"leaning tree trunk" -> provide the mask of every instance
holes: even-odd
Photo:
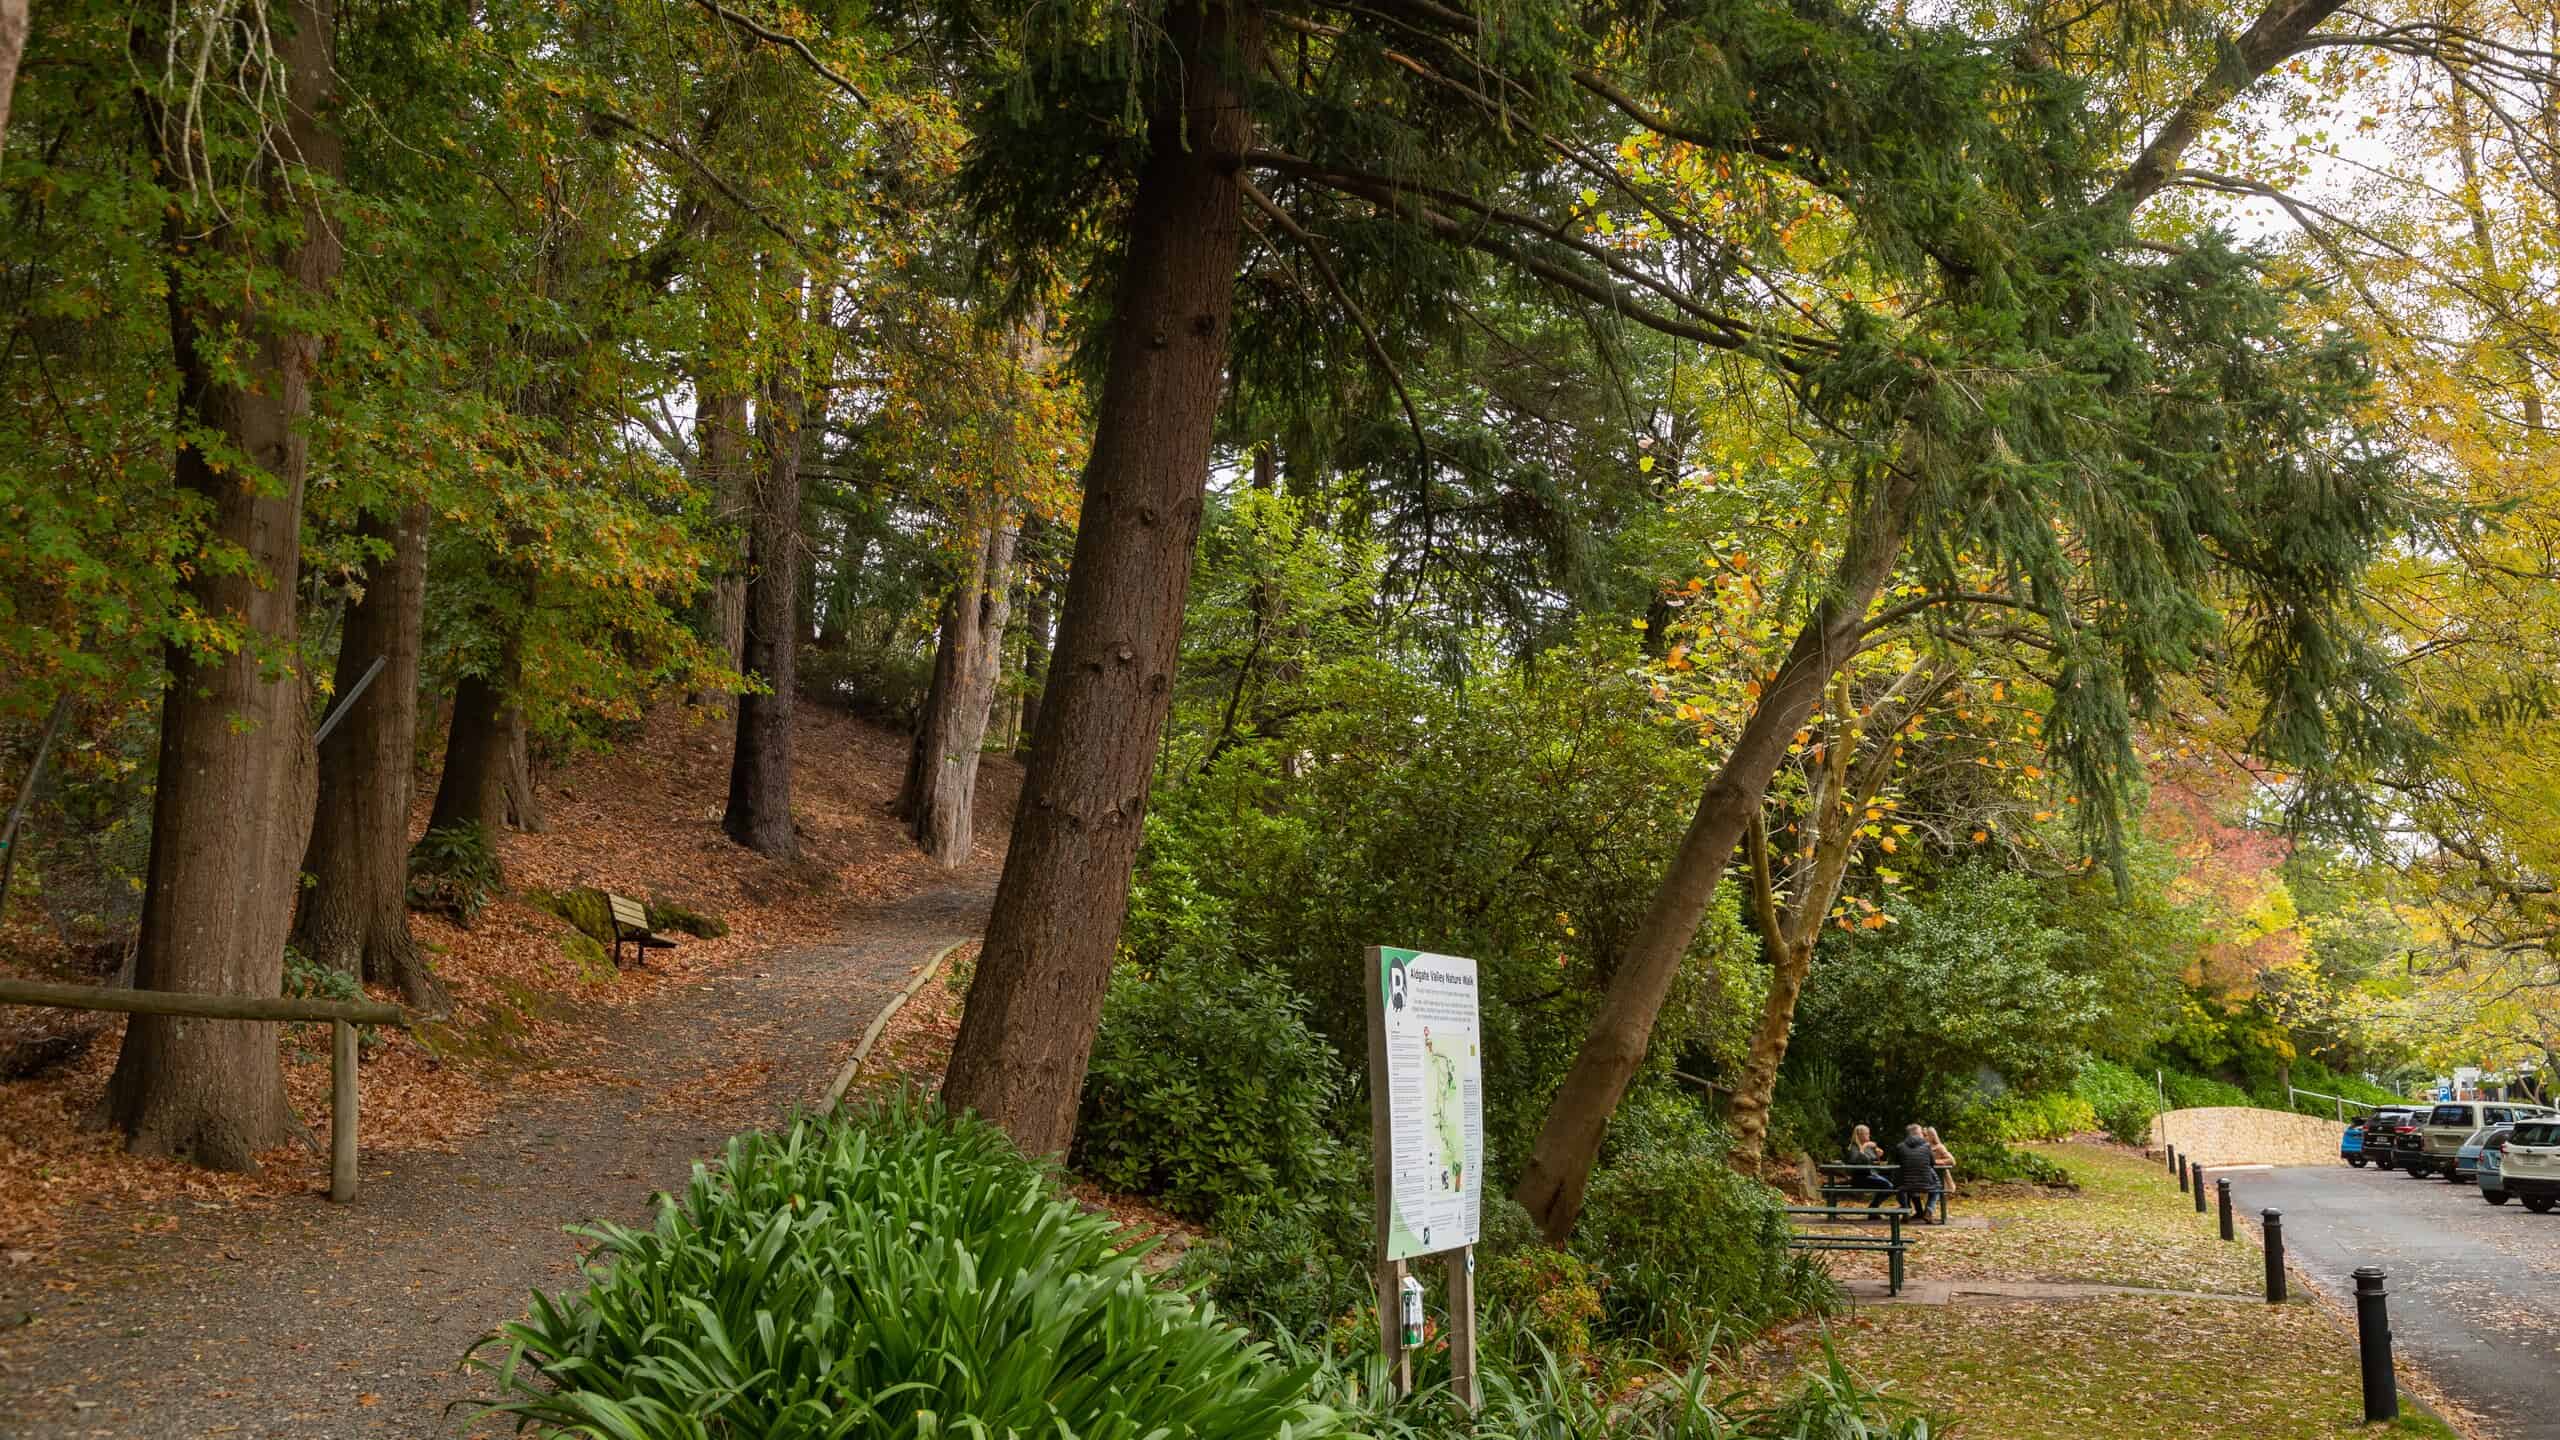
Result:
[[[1758,927],[1772,958],[1769,986],[1726,1117],[1733,1137],[1727,1153],[1744,1173],[1761,1174],[1769,1116],[1778,1074],[1790,1044],[1793,1018],[1817,950],[1822,925],[1837,900],[1858,845],[1859,827],[1892,771],[1903,733],[1954,679],[1950,671],[1927,678],[1928,662],[1914,665],[1861,717],[1855,709],[1845,675],[1835,680],[1832,728],[1802,823],[1810,838],[1803,852],[1813,857],[1782,917],[1775,892],[1765,824],[1756,813],[1747,829],[1746,847],[1752,858],[1752,896]]]
[[[899,812],[923,851],[945,868],[958,869],[968,862],[974,842],[974,799],[978,769],[991,713],[1000,688],[1003,634],[1009,615],[1009,585],[1016,533],[1001,513],[991,516],[971,539],[972,561],[944,607],[934,684],[911,751],[907,784],[900,797]]]
[[[1241,158],[1251,136],[1242,83],[1246,59],[1260,51],[1260,10],[1233,0],[1171,6],[1158,39],[1174,56],[1154,79],[1147,151],[1133,201],[1062,624],[1007,859],[942,1092],[953,1108],[979,1111],[1033,1155],[1063,1153],[1072,1137],[1079,1094],[1127,901],[1148,785],[1168,705],[1225,368],[1240,248]]]
[[[200,283],[182,254],[220,249],[279,268],[293,290],[318,293],[333,283],[340,260],[335,228],[315,213],[269,257],[231,220],[216,220],[210,237],[174,209],[169,221],[171,342],[180,387],[174,481],[205,513],[207,544],[229,548],[246,563],[195,566],[183,584],[199,613],[240,627],[244,643],[210,654],[171,645],[135,984],[146,989],[257,997],[280,993],[284,950],[316,785],[303,683],[289,666],[298,638],[299,525],[308,456],[304,427],[320,345],[314,336],[289,331],[245,289]],[[215,1169],[255,1170],[257,1153],[294,1134],[273,1024],[137,1015],[130,1019],[103,1108],[137,1153],[180,1157]],[[318,120],[332,75],[330,0],[293,0],[289,31],[280,38],[282,129],[264,138],[273,151],[327,175],[339,168],[338,142]],[[150,140],[163,148],[164,173],[179,172],[177,119],[153,114]],[[273,177],[265,201],[279,210],[314,192]],[[191,437],[218,436],[223,456],[208,455]],[[244,460],[263,474],[254,485],[238,468]]]
[[[1702,794],[1694,819],[1610,982],[1590,1030],[1550,1107],[1514,1195],[1552,1239],[1562,1241],[1575,1225],[1609,1120],[1645,1055],[1650,1033],[1725,868],[1770,781],[1832,674],[1853,656],[1862,619],[1899,559],[1908,522],[1913,484],[1897,472],[1875,482],[1880,488],[1862,511],[1827,593],[1814,608],[1723,763]]]
[[[764,461],[750,494],[743,670],[769,688],[738,696],[735,745],[723,830],[738,842],[768,856],[789,857],[797,852],[790,811],[798,624],[796,585],[800,571],[801,472],[805,447],[804,423],[824,406],[824,381],[807,382],[799,365],[779,366],[764,386],[762,434]],[[812,314],[824,313],[824,298],[812,302]]]
[[[367,515],[360,533],[388,544],[391,554],[369,574],[363,596],[349,607],[336,668],[336,694],[346,697],[378,658],[385,664],[318,751],[318,801],[302,869],[310,878],[296,917],[295,945],[307,958],[365,981],[391,985],[415,1008],[442,1010],[447,998],[408,927],[405,857],[414,772],[427,521],[422,504],[387,517]]]

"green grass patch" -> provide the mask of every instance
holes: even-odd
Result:
[[[2310,1305],[2150,1296],[2116,1296],[2084,1301],[1873,1308],[1831,1331],[1841,1359],[1862,1376],[1939,1417],[1952,1440],[2087,1440],[2088,1436],[2127,1433],[2148,1416],[2180,1434],[2250,1437],[2254,1440],[2321,1440],[2338,1435],[2391,1433],[2452,1437],[2455,1432],[2410,1408],[2396,1427],[2363,1427],[2354,1337],[2326,1313]],[[1820,1364],[1818,1346],[1802,1362]]]

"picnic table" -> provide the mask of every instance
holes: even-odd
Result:
[[[1819,1189],[1826,1202],[1840,1202],[1850,1198],[1897,1195],[1899,1191],[1899,1166],[1891,1162],[1836,1162],[1818,1164],[1817,1169],[1825,1178]],[[1937,1222],[1943,1224],[1948,1217],[1948,1206],[1952,1191],[1952,1167],[1936,1167],[1939,1183],[1934,1193],[1933,1206]],[[1863,1174],[1880,1175],[1887,1183],[1886,1188],[1858,1183],[1857,1177]],[[1926,1221],[1930,1214],[1924,1210],[1916,1217]]]
[[[1788,1216],[1817,1217],[1836,1223],[1864,1224],[1881,1221],[1890,1228],[1881,1236],[1865,1231],[1842,1232],[1794,1231],[1789,1237],[1789,1248],[1812,1251],[1885,1253],[1888,1266],[1888,1295],[1897,1296],[1905,1281],[1905,1258],[1911,1243],[1903,1231],[1903,1222],[1915,1214],[1898,1203],[1871,1209],[1853,1206],[1785,1207]]]

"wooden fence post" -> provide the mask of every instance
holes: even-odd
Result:
[[[345,1019],[332,1019],[332,1159],[330,1199],[338,1204],[355,1200],[358,1188],[357,1151],[358,1074],[357,1033],[354,1025]]]

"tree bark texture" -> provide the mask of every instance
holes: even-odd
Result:
[[[1515,1194],[1550,1238],[1561,1241],[1574,1227],[1611,1116],[1646,1052],[1652,1028],[1728,862],[1786,752],[1832,675],[1853,656],[1862,619],[1899,559],[1909,520],[1911,481],[1888,473],[1863,505],[1829,590],[1813,609],[1720,768],[1703,791],[1694,819],[1614,974],[1583,1045],[1552,1102]]]
[[[516,726],[511,697],[520,682],[522,658],[521,615],[502,614],[494,617],[506,629],[499,642],[499,655],[491,674],[464,674],[457,684],[443,765],[429,823],[431,830],[477,823],[496,836],[509,820],[508,788]]]
[[[5,158],[7,130],[15,84],[30,26],[28,0],[0,0],[0,158]]]
[[[1050,642],[1051,618],[1049,611],[1049,593],[1037,575],[1026,573],[1024,586],[1023,687],[1017,730],[1017,754],[1027,757],[1036,733],[1051,655]]]
[[[927,855],[948,869],[965,866],[974,843],[974,794],[980,759],[1001,679],[1003,633],[1009,617],[1010,577],[1017,533],[1000,512],[972,528],[969,564],[943,608],[934,683],[918,728],[899,808],[912,836]]]
[[[1169,55],[1153,82],[1146,157],[1127,222],[1127,243],[1062,619],[1007,860],[943,1089],[947,1102],[987,1117],[1033,1155],[1066,1151],[1128,895],[1149,781],[1166,715],[1224,377],[1240,248],[1241,160],[1252,130],[1241,83],[1246,58],[1260,50],[1260,11],[1247,5],[1208,0],[1167,11],[1161,40]]]
[[[441,1011],[447,999],[408,928],[405,856],[414,773],[428,516],[421,504],[387,516],[367,515],[360,532],[389,546],[390,552],[369,574],[363,595],[348,608],[335,674],[337,696],[346,697],[378,658],[385,666],[318,750],[318,801],[302,869],[309,877],[296,918],[295,945],[307,958],[365,981],[393,986],[411,1007]]]
[[[303,683],[290,667],[298,636],[299,524],[308,457],[303,425],[320,348],[315,336],[288,331],[252,298],[206,296],[184,275],[174,275],[169,297],[181,435],[209,431],[262,472],[254,481],[183,441],[174,455],[173,481],[206,509],[208,541],[238,547],[246,566],[198,566],[184,583],[194,606],[242,627],[246,644],[214,658],[171,646],[136,973],[140,988],[244,996],[276,996],[316,785]],[[258,1152],[294,1134],[273,1023],[136,1016],[128,1026],[103,1108],[137,1153],[183,1158],[211,1168],[254,1171]],[[271,148],[323,173],[339,173],[339,143],[319,119],[332,76],[330,0],[293,0],[288,33],[279,37],[283,115]],[[308,212],[298,234],[260,258],[306,292],[331,286],[341,259],[334,229]],[[168,233],[174,271],[180,246],[257,244],[225,223],[208,238],[173,212]],[[178,173],[173,120],[152,116],[164,173]],[[267,202],[283,208],[293,195],[279,175],[268,181]],[[235,330],[228,365],[212,353]],[[246,368],[245,384],[228,383],[229,363]]]
[[[727,664],[743,673],[746,668],[749,575],[753,565],[751,531],[758,477],[750,446],[748,393],[739,391],[706,395],[697,406],[697,446],[701,478],[711,491],[724,536],[734,529],[738,538],[722,542],[733,547],[731,564],[715,579],[711,599],[711,629]],[[721,697],[701,696],[698,701],[726,703]]]
[[[791,814],[793,735],[799,610],[795,591],[800,572],[801,471],[805,444],[804,422],[824,404],[824,388],[810,388],[799,365],[779,366],[763,386],[760,438],[763,458],[749,496],[743,670],[769,688],[738,696],[732,768],[723,828],[734,840],[765,855],[786,858],[797,853]]]

